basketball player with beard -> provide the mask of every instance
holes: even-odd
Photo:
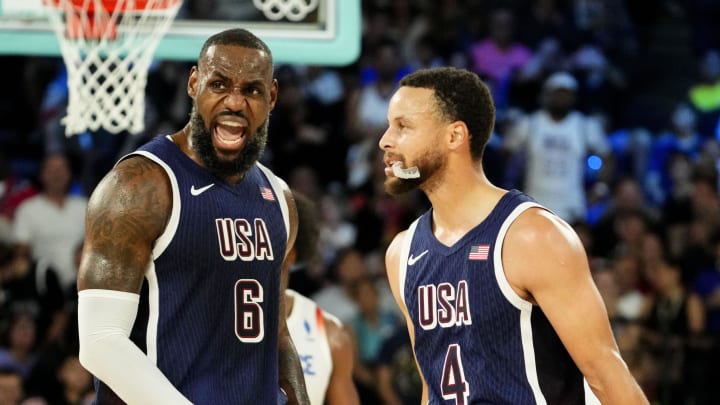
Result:
[[[211,36],[201,50],[197,65],[190,70],[187,91],[194,102],[189,123],[175,134],[155,138],[121,159],[93,191],[87,210],[86,239],[78,277],[80,362],[96,377],[96,403],[162,404],[279,403],[308,403],[300,362],[287,329],[281,280],[282,263],[297,233],[297,212],[287,185],[258,162],[267,141],[268,117],[277,99],[278,85],[273,76],[272,53],[265,43],[245,29],[231,29]]]
[[[391,290],[405,317],[423,384],[422,403],[441,404],[649,404],[620,356],[602,299],[592,280],[586,255],[578,237],[567,223],[518,190],[502,190],[488,181],[482,169],[482,157],[494,125],[495,107],[487,87],[473,72],[452,68],[437,68],[417,71],[403,78],[388,107],[388,128],[378,143],[384,154],[387,192],[397,195],[419,187],[429,199],[433,207],[393,239],[386,253],[386,264]]]

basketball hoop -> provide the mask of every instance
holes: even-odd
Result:
[[[103,128],[112,133],[123,132],[140,133],[144,128],[145,92],[148,71],[155,51],[161,39],[170,27],[183,0],[42,0],[58,40],[68,74],[68,89],[69,97],[66,116],[63,120],[66,135],[70,136],[90,130],[94,131]]]

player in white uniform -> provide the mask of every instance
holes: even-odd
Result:
[[[354,350],[352,338],[337,318],[321,309],[314,301],[290,289],[286,289],[285,302],[288,328],[302,365],[307,391],[312,405],[359,405],[359,398],[352,377]],[[318,230],[314,204],[311,201],[293,191],[298,211],[298,237],[285,262],[287,266],[308,262],[317,253]],[[283,284],[287,287],[289,271],[284,271]]]
[[[549,77],[543,85],[542,108],[521,120],[509,130],[506,136],[505,147],[512,153],[525,152],[525,178],[523,191],[567,221],[572,222],[585,219],[587,208],[584,183],[586,159],[591,152],[605,158],[609,157],[610,147],[600,122],[577,111],[572,110],[577,89],[577,82],[569,73],[559,72]]]

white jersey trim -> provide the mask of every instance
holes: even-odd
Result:
[[[181,210],[181,202],[178,183],[173,171],[167,164],[154,154],[146,151],[135,151],[121,158],[120,161],[130,156],[139,155],[144,157],[154,162],[163,168],[168,177],[172,191],[172,201],[171,214],[167,226],[155,242],[152,253],[153,259],[149,264],[145,274],[145,277],[148,283],[148,293],[149,307],[148,322],[146,330],[146,344],[147,356],[153,364],[157,364],[157,334],[159,319],[159,287],[154,264],[154,260],[158,258],[170,244],[178,228]]]
[[[289,210],[288,203],[285,197],[285,191],[288,187],[284,180],[278,177],[269,169],[257,161],[256,165],[265,175],[278,199],[286,230],[286,242],[289,242],[290,233]]]
[[[405,234],[400,253],[400,260],[398,272],[399,292],[401,299],[406,311],[408,311],[407,305],[404,292],[407,273],[407,263],[409,256],[412,242],[417,225],[419,222],[420,218],[418,218],[409,226]]]
[[[146,342],[147,356],[153,364],[157,364],[157,335],[159,319],[159,310],[160,306],[159,301],[159,286],[155,269],[154,261],[151,261],[145,275],[148,285],[148,302],[149,306],[148,311],[148,322],[146,330]]]
[[[167,226],[155,242],[153,249],[153,259],[158,258],[165,250],[172,240],[179,225],[179,221],[181,208],[181,204],[178,183],[173,171],[167,164],[154,154],[146,151],[136,151],[127,155],[120,159],[121,161],[131,156],[140,155],[154,162],[163,168],[167,175],[172,189],[172,201],[171,214]]]
[[[540,205],[533,202],[525,202],[518,205],[507,217],[503,223],[499,231],[494,245],[493,258],[496,280],[501,291],[507,300],[514,306],[520,310],[520,326],[526,375],[536,401],[537,405],[546,405],[547,402],[540,388],[535,359],[535,352],[532,334],[532,329],[531,318],[533,307],[532,303],[519,296],[513,289],[506,277],[502,261],[502,246],[508,230],[511,224],[524,212],[530,208],[544,208]]]
[[[583,380],[584,385],[585,401],[585,405],[601,405],[600,401],[591,389],[586,379],[584,377]]]

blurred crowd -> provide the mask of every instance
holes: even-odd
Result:
[[[496,184],[525,191],[569,222],[581,236],[624,358],[653,404],[715,404],[720,393],[720,123],[720,2],[709,0],[444,0],[363,0],[362,48],[360,58],[350,66],[277,65],[280,95],[271,117],[269,142],[262,160],[295,189],[317,203],[321,231],[319,259],[292,273],[289,285],[341,319],[355,337],[358,358],[354,376],[365,404],[417,404],[420,390],[409,342],[385,278],[383,251],[390,239],[429,207],[420,192],[393,199],[383,191],[384,169],[377,143],[385,129],[387,104],[401,76],[419,68],[449,65],[475,70],[489,85],[497,105],[496,129],[484,157],[484,170]],[[156,134],[172,133],[184,125],[191,105],[185,89],[190,62],[155,61],[147,83],[146,130],[138,135],[92,132],[66,138],[61,120],[67,100],[66,73],[61,58],[1,56],[0,69],[8,79],[0,101],[0,305],[0,404],[83,404],[91,397],[91,376],[78,364],[74,281],[82,245],[85,204],[94,187],[119,157]],[[679,22],[688,58],[653,60],[652,50],[664,47],[657,26],[666,21]],[[678,85],[676,77],[664,76],[659,64],[680,65],[691,79],[670,99],[648,100],[641,95]],[[183,19],[209,10],[225,0],[184,2]]]

